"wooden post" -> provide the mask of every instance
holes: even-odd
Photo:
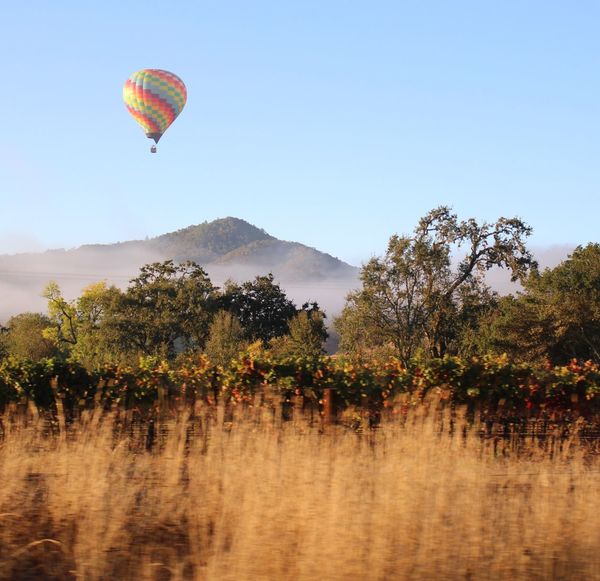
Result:
[[[325,425],[329,425],[333,423],[333,388],[325,388],[323,395],[323,421]]]
[[[295,421],[299,421],[303,416],[304,406],[305,404],[303,396],[296,393],[293,397],[293,416]]]

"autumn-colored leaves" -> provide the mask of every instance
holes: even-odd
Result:
[[[225,368],[213,365],[201,354],[176,365],[153,357],[141,358],[137,367],[111,365],[92,373],[77,364],[51,359],[38,362],[10,359],[0,364],[0,406],[30,398],[40,407],[50,407],[57,393],[67,407],[102,400],[127,407],[142,404],[150,404],[166,398],[214,403],[219,399],[256,404],[256,394],[267,387],[284,396],[293,395],[319,401],[325,389],[334,389],[339,406],[364,406],[367,399],[370,406],[392,408],[398,399],[415,404],[430,397],[460,404],[467,404],[502,414],[546,415],[565,414],[592,416],[599,414],[600,367],[595,363],[573,361],[566,366],[532,365],[513,362],[504,356],[465,359],[450,357],[412,362],[408,367],[393,358],[384,361],[358,362],[335,357],[284,359],[242,356]],[[54,391],[50,386],[52,378],[56,378]]]

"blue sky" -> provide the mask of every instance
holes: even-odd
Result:
[[[246,219],[278,237],[311,245],[355,264],[383,251],[390,234],[411,231],[419,217],[438,204],[450,204],[460,216],[484,219],[518,215],[534,227],[533,245],[572,244],[597,241],[600,197],[600,4],[596,2],[515,1],[431,2],[325,1],[81,2],[3,2],[0,37],[2,59],[0,167],[0,253],[148,237],[218,217],[234,216]],[[149,154],[149,143],[120,100],[123,81],[133,72],[145,67],[170,69],[181,77],[188,87],[188,105],[160,142],[158,155]]]

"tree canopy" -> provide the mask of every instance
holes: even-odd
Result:
[[[265,346],[273,338],[284,335],[289,331],[289,320],[296,314],[297,310],[295,306],[278,284],[274,282],[274,277],[271,273],[266,276],[257,276],[253,281],[249,281],[239,284],[230,281],[226,283],[220,302],[222,308],[234,314],[239,320],[244,330],[245,338],[250,341],[261,340]]]
[[[44,294],[48,301],[48,322],[45,337],[66,354],[89,368],[96,367],[107,361],[132,361],[144,354],[172,359],[182,352],[208,351],[220,365],[248,344],[259,340],[266,348],[272,339],[286,335],[299,324],[295,319],[300,312],[307,316],[306,322],[319,337],[326,337],[322,314],[317,303],[306,303],[299,310],[275,281],[272,274],[239,284],[228,282],[222,292],[212,284],[206,272],[192,261],[179,264],[172,261],[145,265],[124,291],[101,282],[87,286],[76,300],[67,301],[56,283],[49,283]]]
[[[600,244],[594,243],[584,247],[580,246],[564,261],[554,268],[541,272],[534,270],[524,282],[524,290],[515,296],[503,297],[497,308],[487,316],[482,325],[482,330],[489,338],[489,348],[497,352],[506,352],[518,359],[530,360],[549,359],[557,363],[564,363],[574,358],[587,359],[600,362]]]
[[[205,349],[205,353],[214,364],[225,367],[246,347],[247,343],[244,339],[244,331],[237,317],[226,311],[220,310],[215,315],[210,325],[209,334]]]
[[[49,317],[41,313],[25,312],[10,318],[0,334],[0,350],[5,354],[35,360],[60,355],[60,350],[55,341],[48,337],[47,331],[51,328],[52,322]]]
[[[482,307],[481,302],[490,296],[482,275],[494,266],[510,268],[512,280],[523,279],[535,263],[524,242],[532,229],[518,218],[500,218],[494,223],[478,223],[475,219],[461,220],[447,207],[443,206],[433,210],[420,220],[412,236],[391,236],[385,256],[372,258],[361,270],[362,288],[348,296],[346,306],[336,325],[340,333],[342,349],[367,341],[369,346],[389,346],[403,361],[407,361],[419,350],[437,358],[447,353],[460,328],[459,321],[465,322],[470,318],[469,309]],[[452,253],[466,251],[456,265],[452,265]]]
[[[325,324],[326,314],[319,309],[317,303],[305,303],[293,318],[288,321],[289,333],[283,336],[273,339],[270,344],[271,351],[275,355],[283,357],[296,357],[313,358],[324,354],[324,344],[328,337],[328,333]]]
[[[121,344],[131,344],[144,355],[160,355],[172,358],[178,349],[201,349],[206,341],[212,316],[216,309],[216,288],[212,284],[206,272],[194,262],[175,263],[171,260],[160,263],[154,263],[143,266],[138,276],[131,280],[127,289],[111,307],[108,319],[108,324]]]

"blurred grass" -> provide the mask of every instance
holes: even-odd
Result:
[[[146,449],[148,424],[126,424],[117,412],[87,411],[71,425],[60,425],[58,434],[52,436],[33,408],[27,413],[3,415],[0,448],[0,579],[21,580],[79,579],[92,580],[392,580],[600,580],[600,460],[573,436],[554,446],[532,438],[517,447],[480,438],[476,430],[459,420],[452,434],[439,430],[439,419],[419,408],[404,419],[386,417],[378,430],[358,432],[339,426],[310,425],[300,417],[284,423],[267,408],[238,408],[229,416],[223,408],[184,409],[152,426],[157,440],[150,452]]]

